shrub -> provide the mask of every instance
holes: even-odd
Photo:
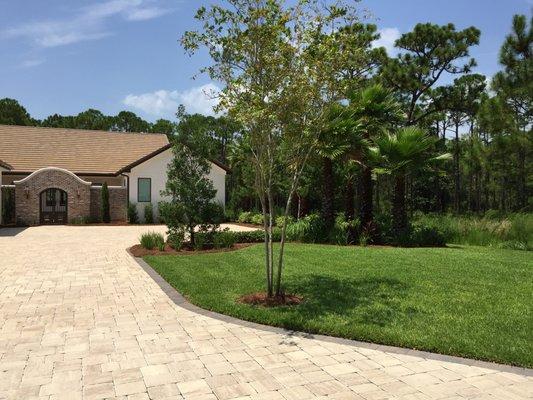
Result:
[[[153,224],[154,222],[154,218],[153,207],[152,203],[149,203],[145,205],[144,211],[144,215],[145,223],[148,224]]]
[[[235,243],[260,243],[264,241],[264,230],[255,230],[253,231],[249,231],[233,232],[234,237],[235,239]],[[279,242],[281,239],[281,230],[275,226],[273,229],[273,241]]]
[[[287,226],[286,238],[290,241],[298,241],[308,243],[322,243],[327,242],[328,233],[324,226],[323,219],[317,214],[311,214]]]
[[[223,248],[229,248],[233,247],[236,242],[235,234],[227,229],[219,232],[216,232],[213,237],[213,243],[214,247],[218,249]]]
[[[92,220],[88,217],[76,217],[70,220],[70,224],[75,225],[85,225],[90,223],[91,221]]]
[[[251,217],[253,213],[249,211],[244,211],[246,212],[241,212],[236,220],[240,223],[250,223],[251,221]]]
[[[252,215],[250,223],[257,225],[263,225],[264,223],[264,218],[262,213],[257,213]],[[268,216],[267,217],[268,219]]]
[[[184,229],[180,229],[174,228],[175,229],[170,229],[167,233],[167,242],[171,248],[172,248],[178,251],[182,249],[185,239],[185,231]]]
[[[278,216],[275,220],[275,225],[281,228],[282,227],[285,220],[285,216],[281,215],[282,216]],[[294,223],[295,221],[294,217],[290,216],[287,216],[287,225]]]
[[[106,223],[109,223],[111,219],[110,216],[109,190],[106,182],[104,182],[102,186],[101,193],[101,203],[102,221]]]
[[[442,247],[446,245],[446,241],[444,236],[442,232],[438,228],[425,226],[415,225],[411,230],[409,240],[409,245],[419,247]]]
[[[191,243],[192,246],[194,250],[201,250],[211,248],[213,245],[213,239],[214,233],[212,232],[198,232],[196,233],[195,234],[195,239],[194,243]]]
[[[138,218],[137,207],[135,203],[131,203],[131,201],[128,205],[127,214],[128,218],[128,222],[131,224],[137,224],[138,222]]]
[[[529,213],[520,213],[510,214],[504,217],[498,211],[488,210],[484,217],[443,215],[416,215],[414,224],[422,223],[423,225],[436,228],[443,234],[446,242],[459,244],[502,247],[509,246],[518,249],[532,250],[533,246],[533,214]]]
[[[165,245],[164,237],[161,233],[153,232],[148,232],[142,234],[140,238],[140,245],[146,249],[151,250],[155,248],[162,251]]]

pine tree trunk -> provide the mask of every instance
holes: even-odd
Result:
[[[393,198],[393,205],[392,209],[393,219],[393,228],[396,235],[398,236],[406,232],[407,226],[407,218],[405,202],[405,175],[402,173],[398,173],[395,178]]]
[[[325,224],[328,229],[333,226],[334,220],[334,198],[333,175],[333,164],[331,159],[324,157],[323,160],[323,190],[322,215]]]
[[[522,209],[527,206],[526,181],[526,174],[527,176],[525,165],[526,155],[524,149],[520,148],[518,152],[518,171],[519,175],[518,196],[518,208]]]
[[[454,154],[453,158],[454,166],[454,211],[459,214],[461,201],[460,200],[460,182],[459,159],[459,124],[455,122],[455,131]]]

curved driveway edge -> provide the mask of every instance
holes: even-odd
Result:
[[[533,369],[526,368],[502,364],[467,358],[411,349],[372,343],[337,337],[289,330],[283,328],[266,325],[244,320],[209,310],[204,309],[191,303],[181,294],[158,274],[148,263],[141,258],[133,256],[128,250],[128,252],[143,269],[160,287],[167,296],[177,305],[186,309],[208,317],[214,318],[222,321],[247,327],[285,335],[317,340],[344,345],[353,346],[397,354],[409,355],[426,359],[454,363],[512,373],[533,377]]]

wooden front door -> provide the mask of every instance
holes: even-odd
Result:
[[[67,212],[68,196],[66,192],[60,189],[53,188],[42,191],[40,195],[40,224],[66,224],[68,220],[67,217]]]

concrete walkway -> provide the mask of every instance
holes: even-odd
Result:
[[[216,318],[176,304],[138,263],[124,249],[137,242],[140,232],[150,230],[164,231],[163,227],[56,226],[31,228],[24,230],[0,229],[0,399],[220,399],[368,399],[533,399],[533,371],[453,359],[405,350],[345,341],[323,340],[273,329],[261,329],[252,325]]]

